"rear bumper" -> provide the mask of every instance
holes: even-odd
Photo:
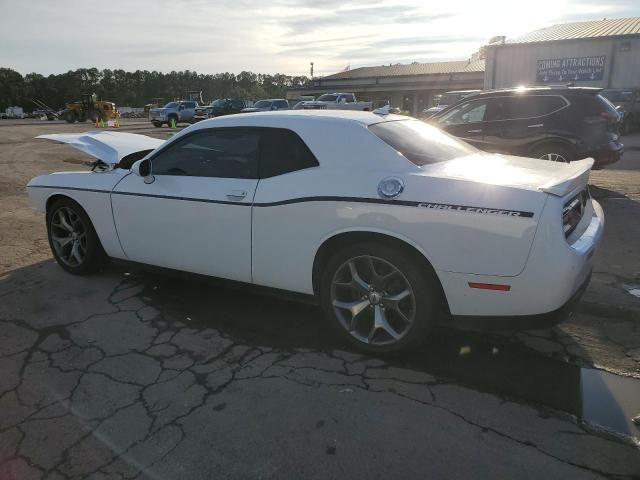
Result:
[[[541,314],[510,316],[478,316],[452,315],[447,323],[441,325],[461,330],[476,331],[513,331],[549,328],[565,320],[570,317],[579,301],[589,284],[591,276],[590,270],[588,276],[566,303],[557,309],[553,311]]]
[[[584,154],[584,156],[594,158],[594,168],[597,169],[616,162],[621,158],[624,153],[624,144],[617,142],[610,142],[610,143],[602,147]]]

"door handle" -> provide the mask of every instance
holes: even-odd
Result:
[[[468,130],[467,133],[481,133],[482,131],[482,129],[471,129],[473,130]]]
[[[246,197],[247,193],[246,191],[240,190],[232,190],[231,192],[226,195],[228,199],[233,200],[242,200]]]
[[[541,123],[539,124],[528,125],[528,128],[537,128],[542,127],[545,125]]]

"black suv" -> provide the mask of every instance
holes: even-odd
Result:
[[[581,87],[523,87],[512,89],[493,90],[479,93],[462,100],[435,115],[430,121],[440,128],[485,151],[537,158],[556,161],[568,161],[590,157],[594,158],[596,168],[615,162],[621,158],[624,146],[619,142],[619,130],[620,116],[613,105],[599,94],[602,89]]]
[[[219,99],[212,101],[209,105],[196,108],[194,119],[197,121],[220,116],[240,113],[243,109],[247,107],[245,101],[238,99],[231,99],[228,98],[224,99]]]

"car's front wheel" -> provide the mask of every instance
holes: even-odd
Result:
[[[343,337],[356,347],[371,353],[390,353],[414,349],[424,342],[440,310],[441,290],[439,283],[433,272],[425,267],[424,263],[406,251],[384,243],[361,242],[340,250],[328,261],[321,278],[320,293],[321,303],[326,315]]]
[[[63,269],[73,274],[81,275],[92,273],[103,267],[108,258],[102,246],[89,217],[79,204],[68,198],[61,198],[48,208],[46,219],[49,243],[55,259]]]
[[[161,122],[154,121],[153,123],[152,121],[153,126],[157,128],[158,128],[162,127],[163,123]]]

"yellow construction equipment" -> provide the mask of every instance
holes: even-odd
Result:
[[[64,111],[60,113],[60,117],[69,123],[90,121],[95,124],[98,121],[116,120],[119,116],[115,103],[107,101],[98,101],[95,94],[81,94],[81,100],[76,102],[66,103]]]

